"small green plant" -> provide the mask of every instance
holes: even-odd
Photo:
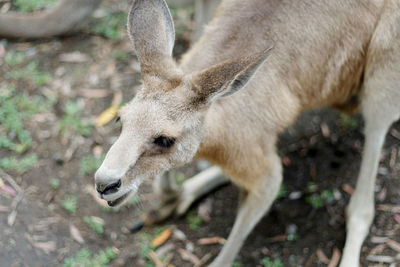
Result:
[[[104,221],[99,218],[92,216],[84,216],[83,219],[86,224],[95,232],[98,234],[100,234],[104,233]]]
[[[87,155],[89,156],[86,156],[81,159],[80,170],[80,174],[84,175],[88,175],[92,174],[99,168],[105,157],[105,155],[102,155],[98,158],[95,157],[91,155]]]
[[[58,0],[16,0],[12,2],[14,3],[13,4],[18,7],[18,10],[22,12],[30,12],[42,9],[49,8],[53,6],[54,6],[57,1]]]
[[[4,63],[9,66],[12,67],[13,67],[22,63],[25,61],[25,57],[24,53],[20,52],[13,51],[8,51],[4,57]]]
[[[61,183],[60,179],[56,178],[52,178],[49,183],[51,187],[51,188],[56,189],[60,187]]]
[[[182,185],[186,179],[184,174],[182,172],[176,171],[170,171],[169,175],[172,175],[173,178],[178,185]]]
[[[277,196],[276,199],[284,198],[288,196],[288,191],[287,191],[285,186],[286,185],[282,184],[279,191]]]
[[[297,233],[291,233],[287,235],[287,241],[295,241],[299,238],[298,237]]]
[[[342,112],[339,116],[339,126],[340,126],[346,129],[354,130],[358,128],[358,124],[356,120],[351,116],[343,113]]]
[[[73,135],[77,133],[85,137],[89,136],[92,130],[92,126],[87,119],[82,118],[82,111],[80,107],[77,102],[67,102],[64,107],[65,114],[61,119],[59,123],[59,129],[62,134],[67,137],[71,137]]]
[[[315,193],[314,193],[306,197],[306,202],[310,204],[314,209],[318,209],[324,206],[325,203],[329,203],[333,201],[334,199],[334,195],[332,191],[328,190],[325,190],[320,193],[321,194]]]
[[[317,184],[313,182],[309,182],[307,185],[306,189],[307,193],[313,193],[317,191],[318,191],[318,186]]]
[[[118,13],[114,13],[112,14],[110,13],[100,19],[94,27],[93,26],[92,32],[95,34],[100,35],[108,39],[110,39],[114,41],[118,41],[122,39],[121,29],[124,29],[126,24],[126,15],[123,11]]]
[[[186,217],[186,221],[188,222],[189,226],[190,229],[194,231],[198,231],[199,230],[202,223],[202,218],[196,215],[195,216],[193,212],[189,212]]]
[[[27,95],[26,93],[18,95],[13,86],[7,86],[0,89],[0,131],[0,148],[5,148],[19,154],[26,152],[32,146],[32,139],[30,133],[24,127],[23,122],[35,114],[47,110],[52,106],[52,101],[46,100],[39,96],[32,97]]]
[[[27,65],[25,67],[7,72],[5,76],[7,80],[8,79],[12,79],[16,80],[27,79],[33,81],[34,84],[39,86],[45,84],[51,79],[51,75],[49,73],[43,72],[39,69],[39,62],[35,60],[31,62]]]
[[[232,267],[242,267],[242,264],[240,262],[236,261],[234,261],[232,265]]]
[[[118,61],[124,62],[128,61],[128,60],[130,56],[130,52],[126,51],[116,51],[118,52],[113,52],[111,55],[112,58]]]
[[[114,260],[117,256],[116,254],[112,248],[106,248],[103,252],[103,250],[94,255],[88,250],[86,249],[82,249],[77,253],[75,257],[72,257],[64,259],[63,267],[104,267],[108,265],[112,260]]]
[[[139,247],[139,254],[141,258],[145,260],[145,265],[143,266],[153,266],[151,261],[148,255],[150,251],[151,249],[152,251],[150,244],[151,238],[150,234],[146,233],[142,233],[139,238],[139,243],[138,241]]]
[[[70,195],[66,197],[61,203],[64,209],[69,212],[69,213],[74,214],[76,213],[78,200],[77,196],[73,195]]]
[[[32,154],[27,156],[26,156],[19,159],[13,156],[9,157],[5,157],[1,159],[0,160],[0,168],[10,171],[15,171],[20,173],[24,173],[34,166],[37,163],[38,159],[36,154]]]
[[[283,267],[283,265],[282,261],[278,258],[277,258],[273,260],[270,259],[270,257],[266,257],[262,259],[261,258],[260,264],[264,267]]]

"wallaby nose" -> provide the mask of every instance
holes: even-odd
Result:
[[[121,179],[118,179],[118,180],[111,183],[105,184],[101,183],[97,183],[96,185],[96,189],[100,194],[104,194],[105,195],[114,193],[118,191],[118,190],[121,186]]]

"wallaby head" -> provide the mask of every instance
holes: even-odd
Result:
[[[108,201],[108,205],[116,205],[122,202],[129,193],[135,192],[141,181],[161,174],[165,171],[191,161],[198,149],[202,139],[203,117],[209,106],[218,98],[232,94],[244,86],[251,78],[267,57],[268,51],[264,51],[253,56],[221,63],[197,73],[186,73],[178,67],[172,56],[173,47],[175,36],[173,22],[167,6],[164,0],[135,0],[131,8],[128,19],[128,25],[129,33],[140,63],[143,83],[142,87],[134,98],[120,110],[120,117],[122,124],[122,131],[118,139],[108,152],[104,161],[95,175],[96,188],[102,198]]]

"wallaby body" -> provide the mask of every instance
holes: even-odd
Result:
[[[177,66],[171,56],[173,41],[173,25],[164,1],[160,0],[144,1],[136,0],[131,9],[128,26],[141,65],[144,86],[132,102],[121,110],[123,129],[120,137],[110,150],[96,175],[96,185],[100,195],[112,205],[121,202],[129,192],[135,191],[141,180],[156,175],[155,192],[163,202],[156,213],[161,219],[174,212],[182,214],[195,199],[226,180],[219,175],[225,173],[243,192],[236,221],[226,244],[211,266],[230,266],[248,234],[269,208],[279,190],[282,179],[282,167],[276,152],[277,135],[295,120],[301,112],[314,107],[330,106],[349,111],[360,109],[366,120],[366,141],[362,164],[357,186],[348,208],[347,237],[341,267],[356,267],[358,263],[361,246],[374,216],[373,190],[380,153],[388,128],[400,115],[400,4],[398,0],[281,1],[275,0],[224,0],[202,36]],[[185,182],[180,190],[175,190],[168,179],[163,179],[160,175],[163,171],[190,161],[193,157],[204,158],[218,166]],[[167,196],[179,194],[173,204]],[[158,220],[147,216],[149,222]]]

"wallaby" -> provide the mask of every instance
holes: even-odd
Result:
[[[98,7],[102,0],[59,0],[56,6],[46,11],[34,13],[35,14],[21,14],[14,12],[0,14],[0,37],[23,38],[44,38],[74,32],[80,29],[91,16],[92,12]]]
[[[128,195],[136,192],[141,181],[155,177],[155,193],[165,200],[156,211],[146,217],[151,222],[175,212],[182,215],[196,198],[226,181],[222,173],[241,189],[242,193],[236,220],[223,249],[210,266],[215,267],[231,266],[246,237],[269,208],[277,195],[282,181],[282,165],[276,150],[277,135],[294,122],[301,112],[317,107],[330,106],[349,111],[360,109],[365,119],[365,147],[356,189],[347,208],[347,236],[340,267],[359,267],[360,250],[374,216],[374,185],[382,146],[388,129],[400,116],[400,0],[223,0],[201,38],[183,57],[178,65],[171,56],[174,43],[174,26],[165,0],[135,0],[129,13],[128,30],[141,66],[143,85],[133,100],[124,106],[119,112],[122,128],[120,136],[110,149],[95,176],[96,190],[111,206],[121,203]],[[181,188],[175,190],[170,180],[161,177],[164,171],[189,162],[194,158],[204,158],[216,166],[186,181]]]
[[[59,0],[57,4],[54,8],[41,12],[37,12],[33,14],[21,14],[14,12],[0,14],[0,37],[23,38],[46,38],[76,32],[82,28],[91,17],[92,14],[103,0]],[[211,18],[215,8],[220,0],[168,0],[169,4],[176,7],[195,4],[195,22],[194,39],[198,39],[202,31],[203,27]]]

